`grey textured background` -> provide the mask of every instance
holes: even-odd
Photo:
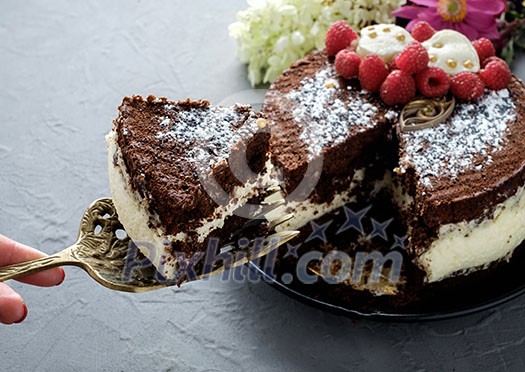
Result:
[[[246,7],[245,1],[36,1],[2,0],[0,15],[0,232],[51,254],[74,241],[79,220],[86,206],[95,198],[109,195],[104,136],[109,129],[123,95],[151,93],[175,98],[208,98],[215,103],[233,93],[249,88],[244,69],[234,57],[235,46],[226,29],[237,11]],[[524,370],[525,297],[486,312],[453,320],[415,324],[393,324],[351,320],[325,313],[295,302],[262,283],[202,282],[146,294],[117,294],[98,285],[77,268],[67,268],[67,281],[60,287],[43,289],[12,283],[28,301],[29,317],[22,325],[0,327],[0,371],[131,371],[148,370],[171,371],[364,371],[376,370],[413,371]],[[525,77],[523,63],[515,69]]]

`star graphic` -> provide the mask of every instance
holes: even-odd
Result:
[[[392,218],[381,223],[380,223],[376,220],[373,218],[371,218],[372,226],[373,224],[373,229],[372,233],[367,238],[371,239],[377,236],[378,236],[384,239],[384,240],[388,240],[388,237],[385,230],[390,224],[393,220],[393,218]]]
[[[333,221],[329,221],[321,225],[316,224],[315,222],[311,221],[310,223],[312,228],[312,232],[306,240],[305,242],[307,242],[316,238],[320,239],[324,242],[327,242],[326,234],[326,230],[328,227],[332,222]]]
[[[361,221],[365,214],[370,210],[372,206],[369,206],[357,212],[355,212],[351,209],[345,205],[344,210],[346,217],[346,221],[337,232],[338,234],[347,230],[353,228],[362,234],[364,234],[364,230]]]
[[[407,249],[406,248],[405,243],[404,243],[407,238],[407,235],[401,237],[395,234],[394,233],[394,238],[395,242],[394,243],[390,249],[400,248],[403,250]]]
[[[296,245],[295,246],[288,243],[287,244],[287,251],[283,258],[287,258],[287,257],[291,256],[295,258],[298,258],[298,251],[297,253],[298,248],[303,244],[301,243],[300,243]]]

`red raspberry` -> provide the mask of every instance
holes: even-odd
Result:
[[[505,60],[495,56],[493,56],[485,59],[481,65],[484,69],[489,63],[494,62],[500,63],[506,66],[508,66]]]
[[[361,59],[356,53],[348,49],[343,49],[336,54],[334,66],[337,73],[344,78],[348,79],[353,78],[358,76]]]
[[[485,38],[480,38],[480,39],[473,41],[472,44],[474,47],[478,55],[481,65],[488,58],[494,56],[495,56],[495,49],[493,44],[489,39]]]
[[[448,74],[443,70],[437,67],[430,67],[418,73],[415,78],[416,86],[420,93],[427,97],[440,97],[445,95],[448,91],[450,87],[450,78]]]
[[[420,21],[416,23],[412,29],[411,34],[414,39],[420,42],[423,42],[429,39],[433,36],[436,31],[435,30],[428,22],[424,21]]]
[[[395,63],[398,69],[402,70],[410,74],[414,74],[424,69],[428,66],[429,60],[429,56],[427,50],[423,47],[421,43],[414,41],[408,45],[405,49],[395,57]]]
[[[357,35],[348,24],[346,21],[341,20],[334,23],[329,29],[326,34],[325,43],[326,49],[328,56],[334,56],[341,50],[349,47],[353,40],[357,39]]]
[[[506,63],[502,63],[497,60],[493,60],[487,64],[483,69],[479,71],[479,75],[485,84],[489,89],[498,90],[506,88],[510,82],[511,76],[511,71]]]
[[[364,89],[371,92],[377,92],[386,78],[389,72],[388,68],[382,59],[378,56],[373,54],[367,56],[362,59],[359,69],[359,78],[361,86]]]
[[[416,86],[413,77],[409,74],[401,70],[395,70],[388,75],[381,87],[380,92],[381,99],[388,105],[405,104],[414,98],[416,93]]]
[[[483,95],[484,91],[484,84],[480,77],[476,74],[471,72],[462,72],[451,77],[451,81],[450,88],[452,93],[455,97],[460,99],[469,101],[473,101],[477,99]]]

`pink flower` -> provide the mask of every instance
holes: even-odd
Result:
[[[499,37],[497,26],[497,18],[501,13],[505,11],[505,1],[501,0],[410,0],[414,5],[408,5],[395,10],[392,14],[397,17],[411,19],[406,28],[410,31],[415,24],[419,21],[426,21],[437,30],[446,29],[453,29],[464,34],[471,40],[475,40],[481,37],[485,37],[496,41]]]

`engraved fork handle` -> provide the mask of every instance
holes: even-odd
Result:
[[[65,249],[53,255],[34,260],[19,263],[3,267],[0,267],[0,282],[12,279],[16,279],[31,274],[37,273],[52,268],[60,266],[69,265],[77,266],[87,270],[87,265],[75,256],[75,252],[79,250],[86,249],[84,245],[92,241],[99,245],[102,239],[109,234],[114,234],[114,231],[121,226],[110,198],[103,198],[94,201],[88,208],[84,214],[80,226],[77,242]],[[98,224],[103,227],[103,231],[96,236],[100,239],[94,239],[95,233],[95,226]],[[105,219],[101,217],[105,214],[111,214],[110,218]]]
[[[66,249],[53,255],[33,260],[10,265],[4,267],[0,267],[0,282],[2,282],[11,279],[17,279],[26,275],[33,274],[56,267],[66,265],[74,265],[79,266],[81,263],[73,257],[70,253],[71,248],[66,248]]]

